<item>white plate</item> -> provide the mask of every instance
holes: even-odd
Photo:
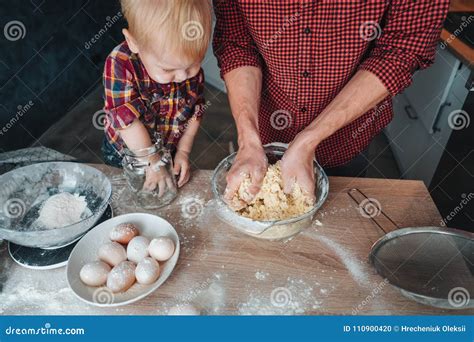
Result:
[[[172,272],[177,262],[179,255],[180,247],[178,234],[170,223],[162,218],[154,215],[142,213],[134,213],[118,216],[110,219],[100,224],[87,233],[77,244],[73,250],[69,258],[67,268],[67,277],[68,283],[74,294],[87,303],[97,306],[108,307],[125,305],[138,301],[153,292],[165,282]],[[91,287],[84,284],[80,279],[79,274],[81,269],[86,263],[98,260],[97,252],[100,246],[105,243],[110,241],[109,234],[112,229],[119,224],[128,222],[135,224],[139,229],[141,235],[151,239],[161,236],[167,236],[173,240],[175,244],[175,251],[172,257],[164,263],[160,263],[161,273],[159,278],[155,283],[148,285],[143,285],[136,283],[129,289],[122,293],[112,293],[107,287]]]

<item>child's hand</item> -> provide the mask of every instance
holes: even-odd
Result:
[[[175,188],[173,183],[172,174],[171,176],[165,167],[158,167],[160,162],[150,161],[150,166],[146,170],[146,177],[143,189],[150,192],[157,191],[159,198],[167,191],[167,189],[172,190]]]
[[[178,149],[175,156],[174,161],[174,170],[173,170],[175,175],[179,175],[178,183],[178,187],[181,187],[189,181],[190,175],[190,173],[189,152],[184,151]]]

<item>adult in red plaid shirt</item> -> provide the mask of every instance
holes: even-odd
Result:
[[[371,140],[392,118],[391,98],[410,84],[412,75],[416,70],[427,67],[433,62],[441,29],[449,4],[449,0],[434,0],[280,1],[214,0],[216,22],[213,45],[227,89],[231,108],[238,131],[239,150],[234,164],[228,175],[227,197],[231,198],[245,176],[250,175],[252,182],[251,193],[257,194],[268,166],[262,144],[278,141],[290,144],[282,160],[282,172],[285,191],[289,194],[295,181],[310,194],[314,194],[314,179],[311,162],[315,156],[322,165],[329,168],[347,164],[369,145]]]

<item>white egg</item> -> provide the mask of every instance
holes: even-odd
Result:
[[[173,255],[175,248],[174,243],[172,239],[168,237],[160,237],[152,240],[149,246],[148,250],[150,255],[154,258],[159,261],[165,261],[169,259]]]
[[[173,307],[168,311],[168,315],[173,316],[197,316],[201,314],[199,310],[197,308],[190,304],[178,304]]]
[[[107,281],[107,277],[111,269],[109,265],[104,262],[100,261],[94,261],[96,262],[91,262],[83,266],[80,272],[80,278],[86,285],[95,287],[104,285]]]
[[[98,255],[99,259],[107,263],[112,266],[115,266],[127,259],[127,253],[124,247],[120,244],[116,242],[110,242],[106,243],[99,248]]]
[[[135,282],[136,278],[135,277],[135,272],[136,266],[133,262],[129,261],[123,261],[112,269],[107,278],[107,286],[113,293],[122,292],[128,290]]]
[[[150,257],[146,257],[138,263],[135,271],[135,275],[138,283],[146,285],[154,283],[159,277],[160,273],[160,266],[158,262],[154,259]]]
[[[141,236],[137,236],[132,239],[129,243],[127,247],[127,256],[129,260],[138,263],[143,259],[148,256],[149,256],[148,249],[150,242],[148,238]]]
[[[110,240],[123,244],[128,244],[134,237],[139,235],[139,231],[136,225],[135,225],[131,223],[122,223],[113,228],[109,234]]]

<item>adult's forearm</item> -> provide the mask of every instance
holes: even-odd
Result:
[[[258,116],[260,103],[262,83],[262,72],[258,67],[246,66],[232,70],[223,76],[226,84],[231,109],[236,125],[238,133],[238,139],[239,147],[255,143],[260,143],[260,139],[258,131]]]
[[[333,134],[338,130],[355,120],[364,114],[385,98],[389,93],[381,81],[373,73],[363,70],[357,72],[340,92],[315,120],[304,130],[299,134],[298,139],[302,146],[306,146],[309,148],[315,149],[319,143]]]

